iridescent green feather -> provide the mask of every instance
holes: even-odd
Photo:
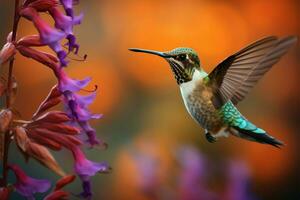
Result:
[[[232,103],[231,101],[228,102],[222,106],[219,112],[225,124],[229,125],[230,126],[234,126],[238,127],[242,129],[251,131],[255,133],[266,133],[265,131],[257,127],[245,118],[242,115]]]

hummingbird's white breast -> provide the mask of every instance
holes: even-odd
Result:
[[[200,124],[204,128],[214,133],[218,131],[223,125],[219,115],[217,111],[213,105],[211,99],[212,94],[210,88],[205,85],[207,84],[202,83],[203,79],[208,75],[204,71],[200,71],[196,70],[193,75],[192,80],[188,82],[180,84],[180,89],[185,106],[188,112],[196,122]]]
[[[203,78],[207,76],[207,73],[203,71],[200,71],[196,69],[193,75],[193,77],[191,81],[180,84],[180,89],[183,100],[186,108],[190,115],[194,118],[194,117],[190,110],[188,105],[189,103],[189,96],[192,95],[194,90],[197,86],[203,79]]]

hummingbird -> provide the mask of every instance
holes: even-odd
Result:
[[[293,36],[289,36],[281,38],[274,36],[270,36],[261,39],[247,46],[236,53],[228,57],[216,66],[210,73],[206,73],[200,62],[197,52],[191,48],[181,47],[165,52],[135,48],[130,48],[129,51],[146,53],[156,55],[165,59],[169,64],[179,87],[186,109],[192,118],[204,129],[205,137],[207,141],[212,143],[221,137],[226,137],[233,135],[247,140],[279,147],[284,143],[275,138],[264,130],[258,127],[245,118],[238,110],[236,106],[238,102],[242,101],[249,91],[262,77],[288,50],[291,46],[297,42],[297,37]]]

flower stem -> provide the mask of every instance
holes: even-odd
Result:
[[[4,149],[3,158],[2,175],[1,186],[3,187],[7,186],[7,178],[8,172],[7,165],[9,149],[10,141],[11,141],[10,130],[8,130],[5,132],[4,141]],[[11,98],[12,84],[13,74],[14,58],[10,60],[9,64],[9,68],[7,85],[6,102],[6,107],[8,110],[11,106]],[[15,0],[14,17],[13,24],[12,39],[12,43],[14,43],[16,39],[18,26],[19,21],[20,17],[18,13],[19,11],[19,0]]]

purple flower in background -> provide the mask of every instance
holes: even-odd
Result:
[[[181,166],[181,170],[179,176],[179,193],[180,199],[187,200],[208,200],[217,199],[217,196],[208,189],[205,182],[205,175],[207,174],[207,170],[206,161],[202,154],[196,149],[191,147],[182,147],[178,153],[178,160]]]
[[[249,185],[250,181],[249,172],[246,165],[242,162],[229,160],[223,160],[220,164],[213,160],[210,160],[196,148],[191,146],[184,146],[177,148],[173,155],[175,159],[169,163],[169,159],[166,163],[160,149],[162,145],[147,141],[145,141],[135,148],[135,144],[129,154],[134,163],[135,168],[131,169],[137,179],[136,185],[136,189],[140,190],[146,199],[169,199],[192,200],[254,200],[252,191],[249,191]],[[220,182],[225,184],[217,185],[218,190],[214,190],[215,187],[210,180],[214,180],[213,183]],[[221,171],[224,175],[219,175]]]
[[[138,173],[139,173],[138,184],[142,191],[143,192],[147,195],[154,198],[156,195],[157,197],[158,189],[160,184],[159,177],[159,173],[160,163],[158,158],[154,155],[144,153],[136,152],[133,155],[136,162],[136,165]]]
[[[16,165],[11,165],[7,166],[13,171],[16,177],[17,182],[14,185],[15,188],[18,193],[30,200],[35,199],[33,195],[36,193],[43,193],[47,191],[51,186],[51,184],[48,180],[44,180],[36,179],[30,177],[26,175],[22,169]]]
[[[224,199],[231,200],[252,200],[256,199],[250,191],[249,192],[250,186],[250,174],[249,170],[247,166],[244,162],[238,161],[230,161],[228,165],[228,170],[227,175],[228,173],[228,181]]]

